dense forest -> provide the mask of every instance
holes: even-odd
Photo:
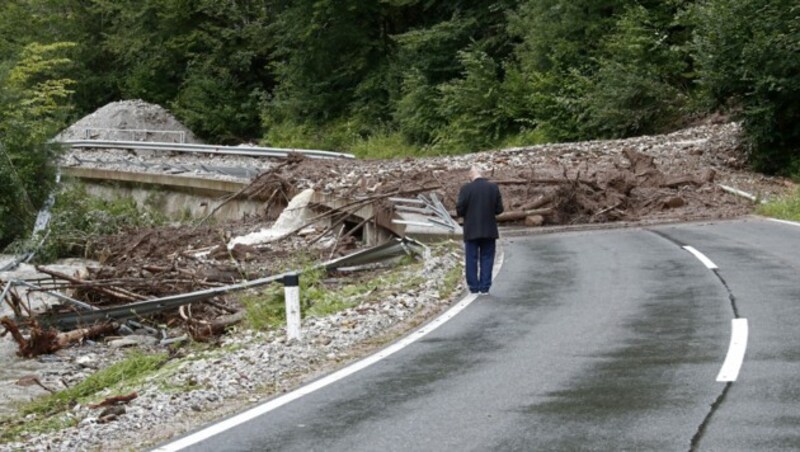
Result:
[[[24,220],[0,221],[0,237],[15,236],[46,197],[55,171],[49,165],[56,150],[45,141],[61,127],[113,100],[139,98],[165,106],[197,134],[212,143],[258,142],[274,146],[300,146],[354,152],[363,156],[419,155],[469,152],[505,146],[638,135],[670,131],[715,114],[743,122],[751,162],[757,170],[800,175],[800,4],[795,0],[385,0],[373,1],[353,0],[4,0],[0,23],[0,175],[13,183],[0,190],[0,217]]]

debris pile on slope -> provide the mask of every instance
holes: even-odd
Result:
[[[262,163],[264,171],[236,196],[259,200],[267,205],[265,217],[209,226],[167,227],[94,238],[92,247],[101,264],[78,276],[39,268],[55,279],[46,289],[61,290],[69,296],[100,308],[216,287],[279,272],[279,261],[304,251],[321,260],[363,247],[354,237],[359,226],[344,222],[349,212],[370,204],[378,211],[391,212],[388,198],[435,192],[449,210],[454,210],[456,197],[471,165],[483,166],[486,175],[501,186],[507,211],[499,218],[505,225],[561,225],[627,221],[671,221],[730,217],[750,213],[753,203],[721,190],[720,182],[765,197],[787,191],[787,182],[747,172],[738,145],[738,127],[734,124],[700,126],[667,135],[620,140],[546,145],[451,157],[438,157],[384,161],[310,160],[294,155],[283,161]],[[118,426],[104,424],[83,406],[72,411],[79,426],[57,438],[45,435],[30,438],[36,446],[70,449],[87,444],[102,444],[110,438],[133,440],[132,423],[155,425],[191,410],[200,411],[257,387],[245,378],[230,379],[226,369],[269,375],[278,388],[286,384],[286,376],[310,371],[316,363],[332,363],[365,338],[373,337],[428,305],[444,306],[449,299],[440,298],[433,281],[445,280],[445,272],[459,264],[458,255],[451,253],[426,263],[425,274],[429,276],[417,293],[391,289],[375,303],[363,304],[326,319],[314,319],[307,324],[308,339],[296,344],[280,340],[277,333],[245,339],[235,335],[221,339],[239,347],[219,372],[217,359],[203,359],[175,375],[181,381],[205,381],[204,387],[176,396],[163,393],[153,383],[142,390]],[[203,339],[212,326],[241,318],[241,306],[229,297],[217,297],[158,318],[156,322],[128,323],[137,335],[149,334],[148,344],[164,338],[160,325],[183,326],[190,335]],[[268,243],[236,244],[232,238],[263,230],[298,192],[308,188],[345,200],[342,209],[317,211],[288,233]],[[28,356],[72,343],[90,340],[94,331],[58,332],[34,328],[28,337],[21,336],[13,323],[3,326],[19,340],[21,352]],[[12,289],[7,292],[7,301],[22,311],[24,297]],[[137,158],[165,162],[176,156],[137,152]],[[70,385],[86,376],[79,373],[69,379]],[[88,342],[90,349],[107,353],[106,349]],[[120,325],[106,324],[97,326],[116,329]]]
[[[229,198],[243,197],[263,201],[267,217],[209,226],[167,228],[133,231],[93,240],[94,253],[102,264],[81,278],[39,269],[58,281],[52,288],[68,291],[69,296],[98,307],[129,303],[222,286],[278,273],[278,262],[302,251],[322,260],[343,254],[363,245],[356,240],[356,232],[369,218],[354,222],[350,215],[365,205],[388,217],[393,213],[389,198],[435,192],[453,216],[457,195],[471,165],[483,166],[486,176],[501,186],[506,210],[497,220],[505,224],[533,226],[582,224],[641,220],[664,221],[733,217],[751,212],[752,202],[725,192],[717,184],[721,182],[758,192],[762,196],[783,191],[786,187],[782,181],[758,176],[744,170],[738,147],[738,127],[734,124],[700,126],[667,135],[611,141],[600,141],[537,146],[458,156],[379,161],[313,160],[294,154],[270,167],[239,192]],[[263,227],[289,204],[295,194],[308,189],[344,200],[342,207],[306,215],[301,223],[280,232]],[[211,319],[236,311],[227,300],[219,298],[196,309],[194,314]],[[6,296],[20,298],[12,289]]]
[[[738,126],[733,124],[696,127],[667,135],[618,140],[546,145],[458,156],[381,161],[302,161],[269,171],[256,179],[248,190],[256,193],[279,180],[298,189],[311,188],[346,199],[380,200],[405,193],[436,192],[453,213],[459,187],[465,183],[468,167],[477,165],[486,169],[486,176],[500,185],[507,211],[499,220],[522,223],[558,225],[647,220],[682,220],[731,217],[748,213],[753,206],[750,202],[725,193],[716,183],[730,184],[765,197],[783,192],[787,188],[782,181],[759,176],[743,169],[743,159],[738,148]]]
[[[56,141],[77,140],[108,140],[195,143],[200,142],[189,129],[177,120],[174,116],[161,106],[145,102],[141,100],[126,100],[107,104],[76,122],[56,136]]]

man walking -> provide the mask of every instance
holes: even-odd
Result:
[[[457,215],[464,218],[463,227],[463,237],[465,245],[465,269],[467,284],[471,293],[488,293],[492,282],[492,271],[495,254],[495,243],[499,235],[495,216],[503,212],[502,198],[498,186],[484,178],[478,168],[474,166],[469,171],[470,182],[461,187],[456,206]]]

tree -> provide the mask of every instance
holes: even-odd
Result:
[[[62,56],[65,51],[73,47],[73,43],[57,43],[45,45],[34,43],[24,47],[14,64],[0,69],[0,172],[0,178],[6,182],[0,190],[0,245],[4,246],[29,231],[38,210],[55,185],[55,165],[59,146],[48,141],[63,125],[68,112],[67,101],[72,92],[69,88],[75,82],[61,75],[69,66],[70,60]]]
[[[727,107],[735,111],[743,123],[751,160],[757,169],[773,173],[800,175],[800,79],[797,75],[800,71],[800,7],[795,0],[715,0],[702,2],[693,12],[697,28],[694,41],[694,55],[697,61],[700,85],[704,90],[712,108]]]
[[[523,97],[533,104],[531,111],[533,117],[526,119],[544,131],[543,135],[554,141],[571,140],[585,138],[585,106],[583,100],[590,87],[589,79],[597,70],[597,58],[605,37],[613,31],[617,18],[632,0],[528,0],[509,19],[509,33],[521,42],[515,47],[514,70],[518,71],[528,82],[528,95]]]
[[[688,51],[684,36],[674,37],[684,29],[675,21],[680,12],[679,4],[666,2],[649,9],[641,5],[630,6],[618,19],[614,31],[605,37],[599,54],[597,71],[590,77],[591,83],[583,99],[586,107],[585,136],[616,137],[662,132],[680,123],[683,110],[688,101],[688,90],[691,80],[687,73],[688,63]]]
[[[457,82],[477,66],[467,68],[465,55],[484,55],[495,61],[502,61],[513,49],[504,24],[506,13],[515,7],[519,0],[438,2],[423,0],[386,0],[379,2],[343,2],[304,0],[293,3],[280,13],[275,25],[277,40],[280,44],[275,55],[279,86],[265,110],[264,119],[272,137],[281,135],[274,130],[292,128],[291,124],[308,123],[317,124],[316,130],[327,124],[345,122],[344,128],[361,137],[386,128],[399,130],[409,140],[419,145],[430,145],[445,127],[448,135],[457,131],[458,124],[449,125],[439,108],[446,90],[451,104],[465,104],[469,99],[455,99],[462,95],[470,96],[467,90],[457,89]],[[487,134],[492,137],[495,133],[486,129]],[[471,131],[472,136],[481,136]]]

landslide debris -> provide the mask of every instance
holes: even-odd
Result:
[[[751,213],[753,202],[722,190],[722,183],[766,198],[784,192],[792,185],[786,181],[754,174],[745,168],[737,123],[704,125],[665,135],[608,141],[595,141],[526,147],[454,156],[391,160],[317,160],[293,154],[279,162],[273,162],[245,188],[228,198],[241,197],[263,201],[265,216],[210,225],[200,224],[128,231],[112,236],[92,238],[91,249],[100,266],[88,268],[84,276],[57,275],[45,268],[39,270],[60,281],[55,287],[69,290],[70,296],[92,305],[104,307],[222,286],[279,272],[281,262],[302,253],[319,260],[330,259],[364,247],[358,229],[373,218],[352,220],[350,213],[368,205],[379,215],[389,217],[395,214],[390,198],[435,193],[453,215],[457,196],[471,164],[483,168],[485,176],[500,185],[506,210],[498,219],[505,226],[529,227],[645,221],[650,222],[728,218]],[[232,244],[232,238],[265,229],[298,192],[309,189],[342,200],[343,207],[334,210],[318,205],[312,219],[284,237],[265,243]],[[194,314],[211,319],[237,311],[240,307],[225,296],[197,309]],[[162,154],[147,154],[139,158],[170,159]],[[7,296],[21,298],[13,290]]]
[[[179,121],[168,111],[160,106],[138,99],[113,102],[106,105],[79,120],[56,136],[56,141],[77,140],[155,141],[160,142],[193,143],[201,143],[191,131]]]

